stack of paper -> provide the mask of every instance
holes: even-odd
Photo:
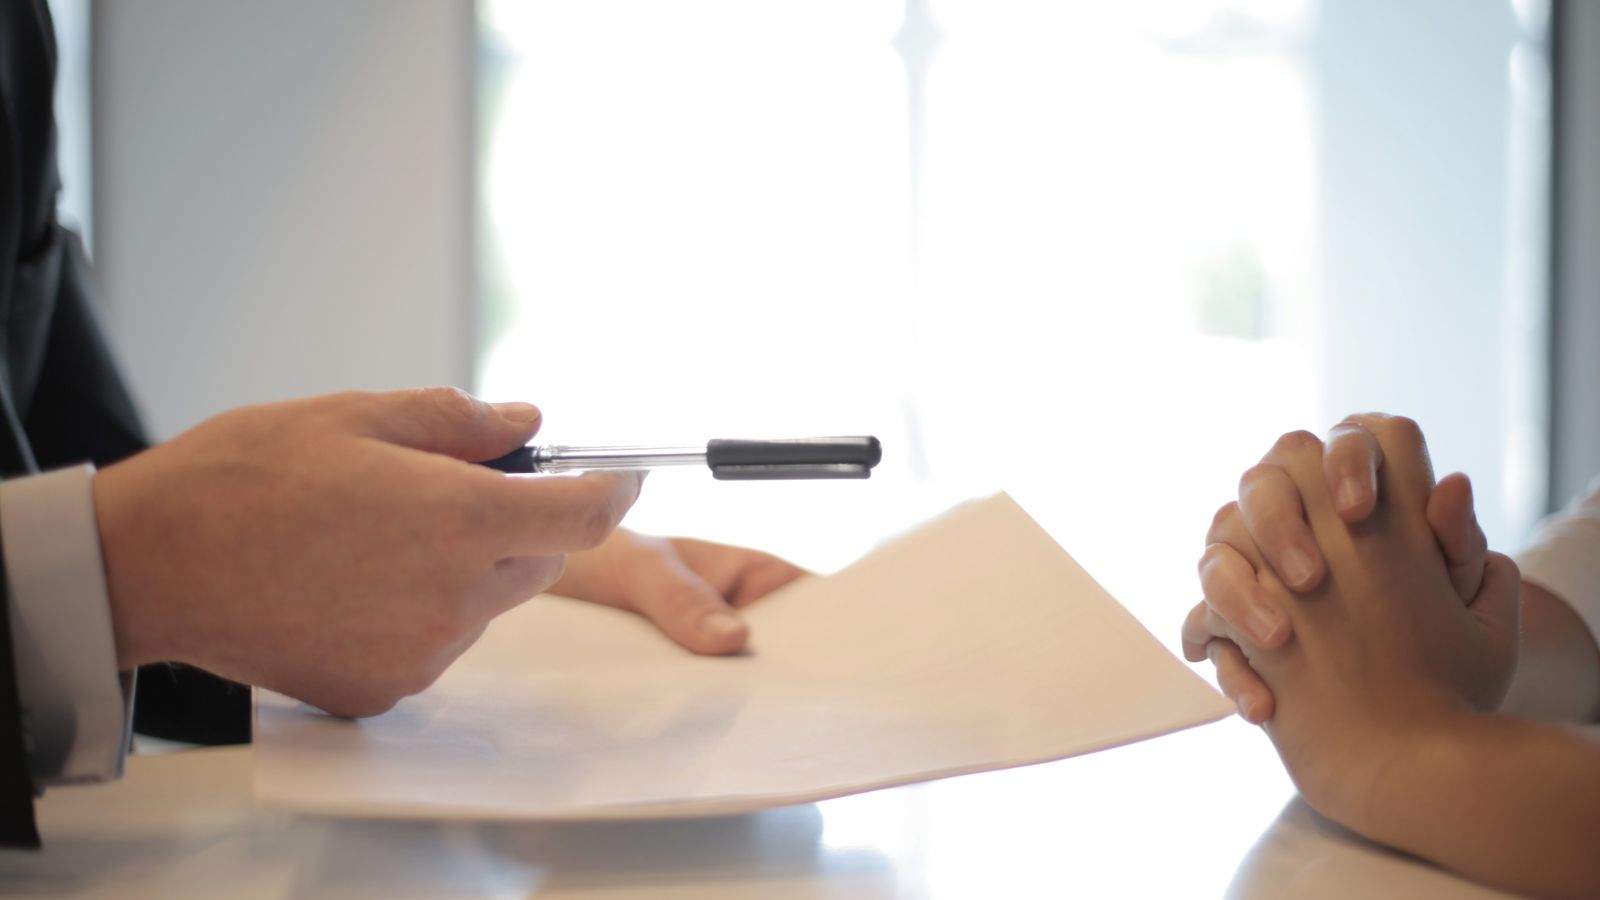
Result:
[[[802,580],[748,609],[753,638],[748,654],[729,658],[696,657],[672,645],[642,619],[613,609],[543,596],[500,618],[433,688],[379,717],[355,722],[331,718],[280,695],[258,690],[256,702],[256,787],[260,800],[271,807],[330,815],[542,819],[593,819],[721,814],[821,799],[893,785],[1057,759],[1146,738],[1224,717],[1233,707],[1154,639],[1008,497],[1003,495],[958,508],[835,575]]]

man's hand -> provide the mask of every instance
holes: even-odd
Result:
[[[571,556],[566,572],[550,591],[637,612],[655,623],[664,633],[689,650],[704,654],[738,653],[746,644],[749,629],[735,611],[804,575],[805,571],[779,558],[761,552],[698,540],[653,538],[618,529],[601,547]]]
[[[491,406],[451,389],[341,395],[237,409],[95,475],[93,485],[121,669],[157,661],[189,662],[223,676],[277,690],[339,715],[372,715],[425,688],[474,641],[493,617],[549,587],[562,573],[565,554],[599,546],[638,497],[639,475],[590,473],[576,478],[512,478],[476,465],[526,443],[538,429],[538,411],[527,403]]]
[[[1238,502],[1224,505],[1214,518],[1200,566],[1204,600],[1190,611],[1183,628],[1184,655],[1193,662],[1210,657],[1217,669],[1219,684],[1246,720],[1259,725],[1272,717],[1276,698],[1250,667],[1241,648],[1242,642],[1263,648],[1280,647],[1293,634],[1283,610],[1260,590],[1250,558],[1271,569],[1281,583],[1299,592],[1314,590],[1325,579],[1326,563],[1309,525],[1299,491],[1288,473],[1268,457],[1241,477]],[[1351,415],[1332,429],[1322,452],[1321,475],[1340,519],[1351,524],[1365,520],[1377,506],[1384,453],[1379,435],[1415,427],[1411,421],[1381,414]],[[1469,604],[1481,585],[1488,545],[1474,515],[1470,482],[1460,473],[1444,477],[1427,498],[1427,518],[1450,567],[1451,580],[1462,602]],[[1316,439],[1299,432],[1281,438],[1279,444]],[[1418,431],[1419,450],[1427,456]]]

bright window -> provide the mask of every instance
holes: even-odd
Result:
[[[700,471],[653,474],[630,525],[764,546],[825,570],[845,563],[888,533],[963,498],[1006,488],[1159,637],[1175,648],[1181,616],[1199,593],[1193,570],[1211,514],[1279,432],[1325,428],[1346,412],[1379,408],[1416,416],[1430,435],[1439,469],[1469,472],[1492,543],[1514,545],[1543,505],[1542,357],[1546,92],[1540,3],[1318,3],[1313,0],[1152,0],[1094,4],[1020,0],[917,0],[502,2],[483,5],[483,392],[537,400],[546,411],[546,440],[567,443],[694,441],[712,437],[878,433],[887,459],[870,483],[717,485]],[[1270,770],[1237,812],[1264,825],[1287,788]]]

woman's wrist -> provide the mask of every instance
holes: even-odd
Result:
[[[1437,811],[1446,807],[1436,792],[1460,790],[1469,770],[1470,747],[1475,729],[1489,716],[1450,708],[1401,725],[1387,727],[1369,738],[1373,752],[1368,762],[1367,787],[1338,820],[1355,831],[1380,842],[1415,852],[1418,847],[1416,837],[1438,830]]]

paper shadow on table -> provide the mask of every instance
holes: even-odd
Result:
[[[727,817],[683,820],[561,823],[330,821],[316,854],[301,865],[293,893],[297,897],[352,896],[408,896],[638,888],[642,891],[682,882],[705,886],[721,881],[749,884],[819,880],[821,875],[893,878],[893,861],[868,848],[822,851],[823,817],[815,804]]]

